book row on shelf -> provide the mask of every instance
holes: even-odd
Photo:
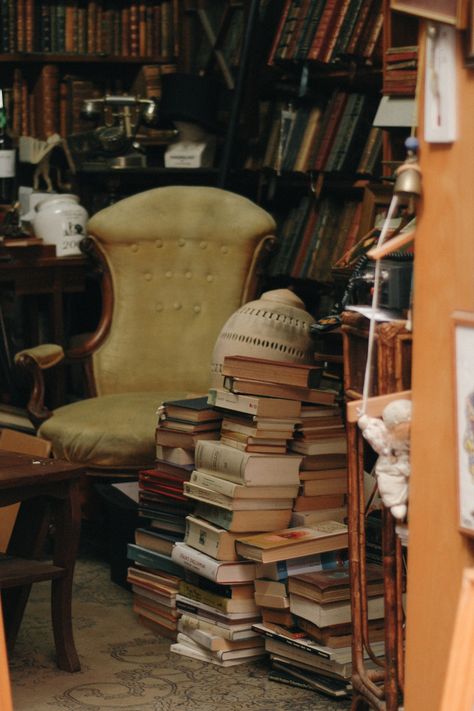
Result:
[[[362,208],[362,202],[334,197],[324,197],[317,201],[312,194],[302,197],[298,205],[290,210],[278,230],[278,246],[269,268],[269,276],[287,275],[299,279],[313,279],[323,283],[332,281],[332,269],[343,255],[355,244],[359,231]]]
[[[379,174],[382,145],[382,130],[372,126],[377,106],[378,98],[365,93],[350,92],[337,88],[328,96],[319,96],[311,106],[301,106],[294,110],[280,101],[262,102],[260,118],[261,126],[261,140],[249,154],[245,164],[247,169],[270,168],[278,172],[285,171],[301,172],[318,171],[339,174],[358,173]]]
[[[207,395],[163,403],[159,410],[156,432],[157,454],[156,467],[139,473],[138,498],[142,523],[135,533],[135,543],[128,543],[128,579],[133,595],[133,607],[140,621],[158,634],[171,638],[171,652],[225,667],[265,657],[271,660],[270,680],[293,683],[336,698],[350,695],[351,657],[350,594],[348,566],[346,440],[338,389],[327,387],[322,367],[238,356],[224,358],[222,386],[212,388]],[[380,560],[367,567],[371,649],[377,655],[383,654],[383,581]]]
[[[16,136],[31,136],[45,140],[50,135],[57,133],[64,137],[90,130],[94,124],[83,116],[82,111],[85,100],[102,97],[106,93],[122,93],[125,89],[122,78],[106,74],[92,78],[69,72],[62,75],[58,64],[46,63],[34,74],[16,66],[13,73],[13,86],[5,91],[8,114],[11,118],[12,133]],[[161,78],[164,74],[176,71],[176,64],[146,64],[138,68],[130,90],[134,94],[146,97],[159,98],[161,93]]]
[[[0,53],[43,52],[61,54],[75,54],[108,55],[126,57],[160,57],[167,60],[179,54],[179,9],[177,0],[158,0],[154,2],[140,2],[128,0],[118,3],[111,3],[106,0],[75,0],[71,2],[47,0],[23,0],[19,2],[4,0],[0,4]]]
[[[380,57],[383,17],[381,0],[366,2],[359,0],[324,2],[320,0],[285,0],[279,24],[273,40],[268,61],[269,65],[283,60],[304,61],[310,60],[327,64],[343,59],[356,57],[366,62],[372,62]]]

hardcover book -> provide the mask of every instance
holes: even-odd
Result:
[[[232,447],[225,445],[218,441],[206,441],[202,440],[197,443],[195,454],[195,461],[196,469],[216,475],[229,480],[249,486],[282,485],[290,485],[299,484],[299,466],[301,462],[301,457],[297,455],[293,456],[287,455],[272,455],[242,452]]]
[[[344,548],[348,546],[348,530],[346,525],[337,521],[323,521],[311,527],[298,527],[243,537],[236,540],[236,551],[241,556],[264,563],[271,562]]]
[[[218,560],[237,560],[238,558],[235,549],[235,541],[239,534],[230,532],[194,515],[188,515],[186,518],[186,530],[184,541],[190,546]]]
[[[244,395],[236,393],[232,393],[224,389],[218,388],[212,388],[209,392],[208,402],[215,407],[225,410],[240,412],[253,415],[266,416],[274,418],[295,417],[299,416],[301,408],[301,403],[297,401],[287,400],[280,398],[266,397],[262,397],[254,395]]]
[[[176,543],[173,549],[171,557],[173,561],[183,568],[188,569],[211,580],[224,584],[232,584],[248,582],[255,580],[255,565],[248,561],[219,561],[191,547],[185,543]]]
[[[184,491],[185,495],[193,499],[210,503],[222,507],[231,511],[250,511],[274,509],[287,509],[291,510],[293,502],[293,498],[235,498],[209,488],[192,482],[184,482]]]
[[[350,599],[351,593],[349,571],[348,567],[343,569],[321,571],[293,576],[288,581],[288,592],[297,594],[315,601],[321,604]],[[366,568],[367,596],[383,595],[384,588],[383,579],[383,570],[381,566],[368,564]]]
[[[224,381],[224,387],[230,391],[237,394],[245,394],[256,395],[309,402],[325,404],[330,404],[334,403],[337,396],[337,391],[328,389],[312,388],[301,387],[293,385],[285,385],[278,383],[272,383],[261,380],[255,380],[230,376],[225,376]]]
[[[320,381],[322,367],[316,366],[245,356],[234,355],[236,356],[225,356],[222,371],[223,375],[251,379],[263,380],[270,382],[298,386],[306,388],[317,387]]]
[[[229,510],[214,504],[198,501],[194,512],[196,516],[203,518],[218,526],[232,532],[237,532],[246,533],[256,531],[273,531],[289,525],[292,513],[291,509],[250,510],[246,511]]]
[[[212,475],[200,470],[194,470],[191,475],[190,482],[213,490],[235,499],[246,498],[256,499],[273,498],[293,498],[298,494],[299,488],[298,484],[290,485],[248,486],[227,480],[222,478],[217,475]]]

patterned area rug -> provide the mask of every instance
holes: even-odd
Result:
[[[142,711],[211,711],[217,709],[232,711],[339,711],[350,707],[349,701],[336,702],[316,693],[267,680],[268,662],[261,661],[230,668],[221,668],[169,652],[170,641],[157,636],[139,623],[131,608],[131,593],[110,581],[108,566],[101,561],[80,557],[76,569],[73,608],[75,639],[82,667],[80,672],[72,674],[58,670],[55,664],[49,605],[49,582],[34,585],[10,666],[15,711],[109,711],[113,710]]]

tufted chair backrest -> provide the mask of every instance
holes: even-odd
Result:
[[[186,186],[171,186],[146,191],[125,199],[99,212],[89,220],[88,231],[109,264],[113,289],[112,325],[107,336],[93,356],[92,364],[97,394],[103,395],[126,392],[172,390],[203,392],[209,387],[211,357],[213,346],[221,328],[230,314],[252,295],[244,290],[255,264],[255,254],[262,240],[274,233],[275,223],[270,215],[246,198],[217,188]]]

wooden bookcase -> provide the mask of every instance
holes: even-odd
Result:
[[[349,560],[351,579],[351,604],[353,631],[352,658],[353,709],[373,708],[379,711],[397,711],[403,703],[405,615],[403,596],[406,562],[400,539],[395,532],[395,520],[388,509],[382,507],[380,520],[381,528],[380,540],[384,579],[385,635],[385,653],[383,661],[377,660],[378,668],[367,664],[364,654],[372,654],[367,634],[368,630],[366,580],[368,530],[365,496],[364,471],[367,466],[369,453],[357,423],[348,419],[346,426],[348,442],[348,508],[349,530]],[[407,331],[405,321],[381,322],[376,326],[372,376],[373,390],[371,396],[384,395],[408,390],[411,385],[411,363],[412,333]],[[348,311],[342,315],[342,330],[344,362],[344,389],[347,402],[361,399],[368,345],[369,319],[357,313]]]

